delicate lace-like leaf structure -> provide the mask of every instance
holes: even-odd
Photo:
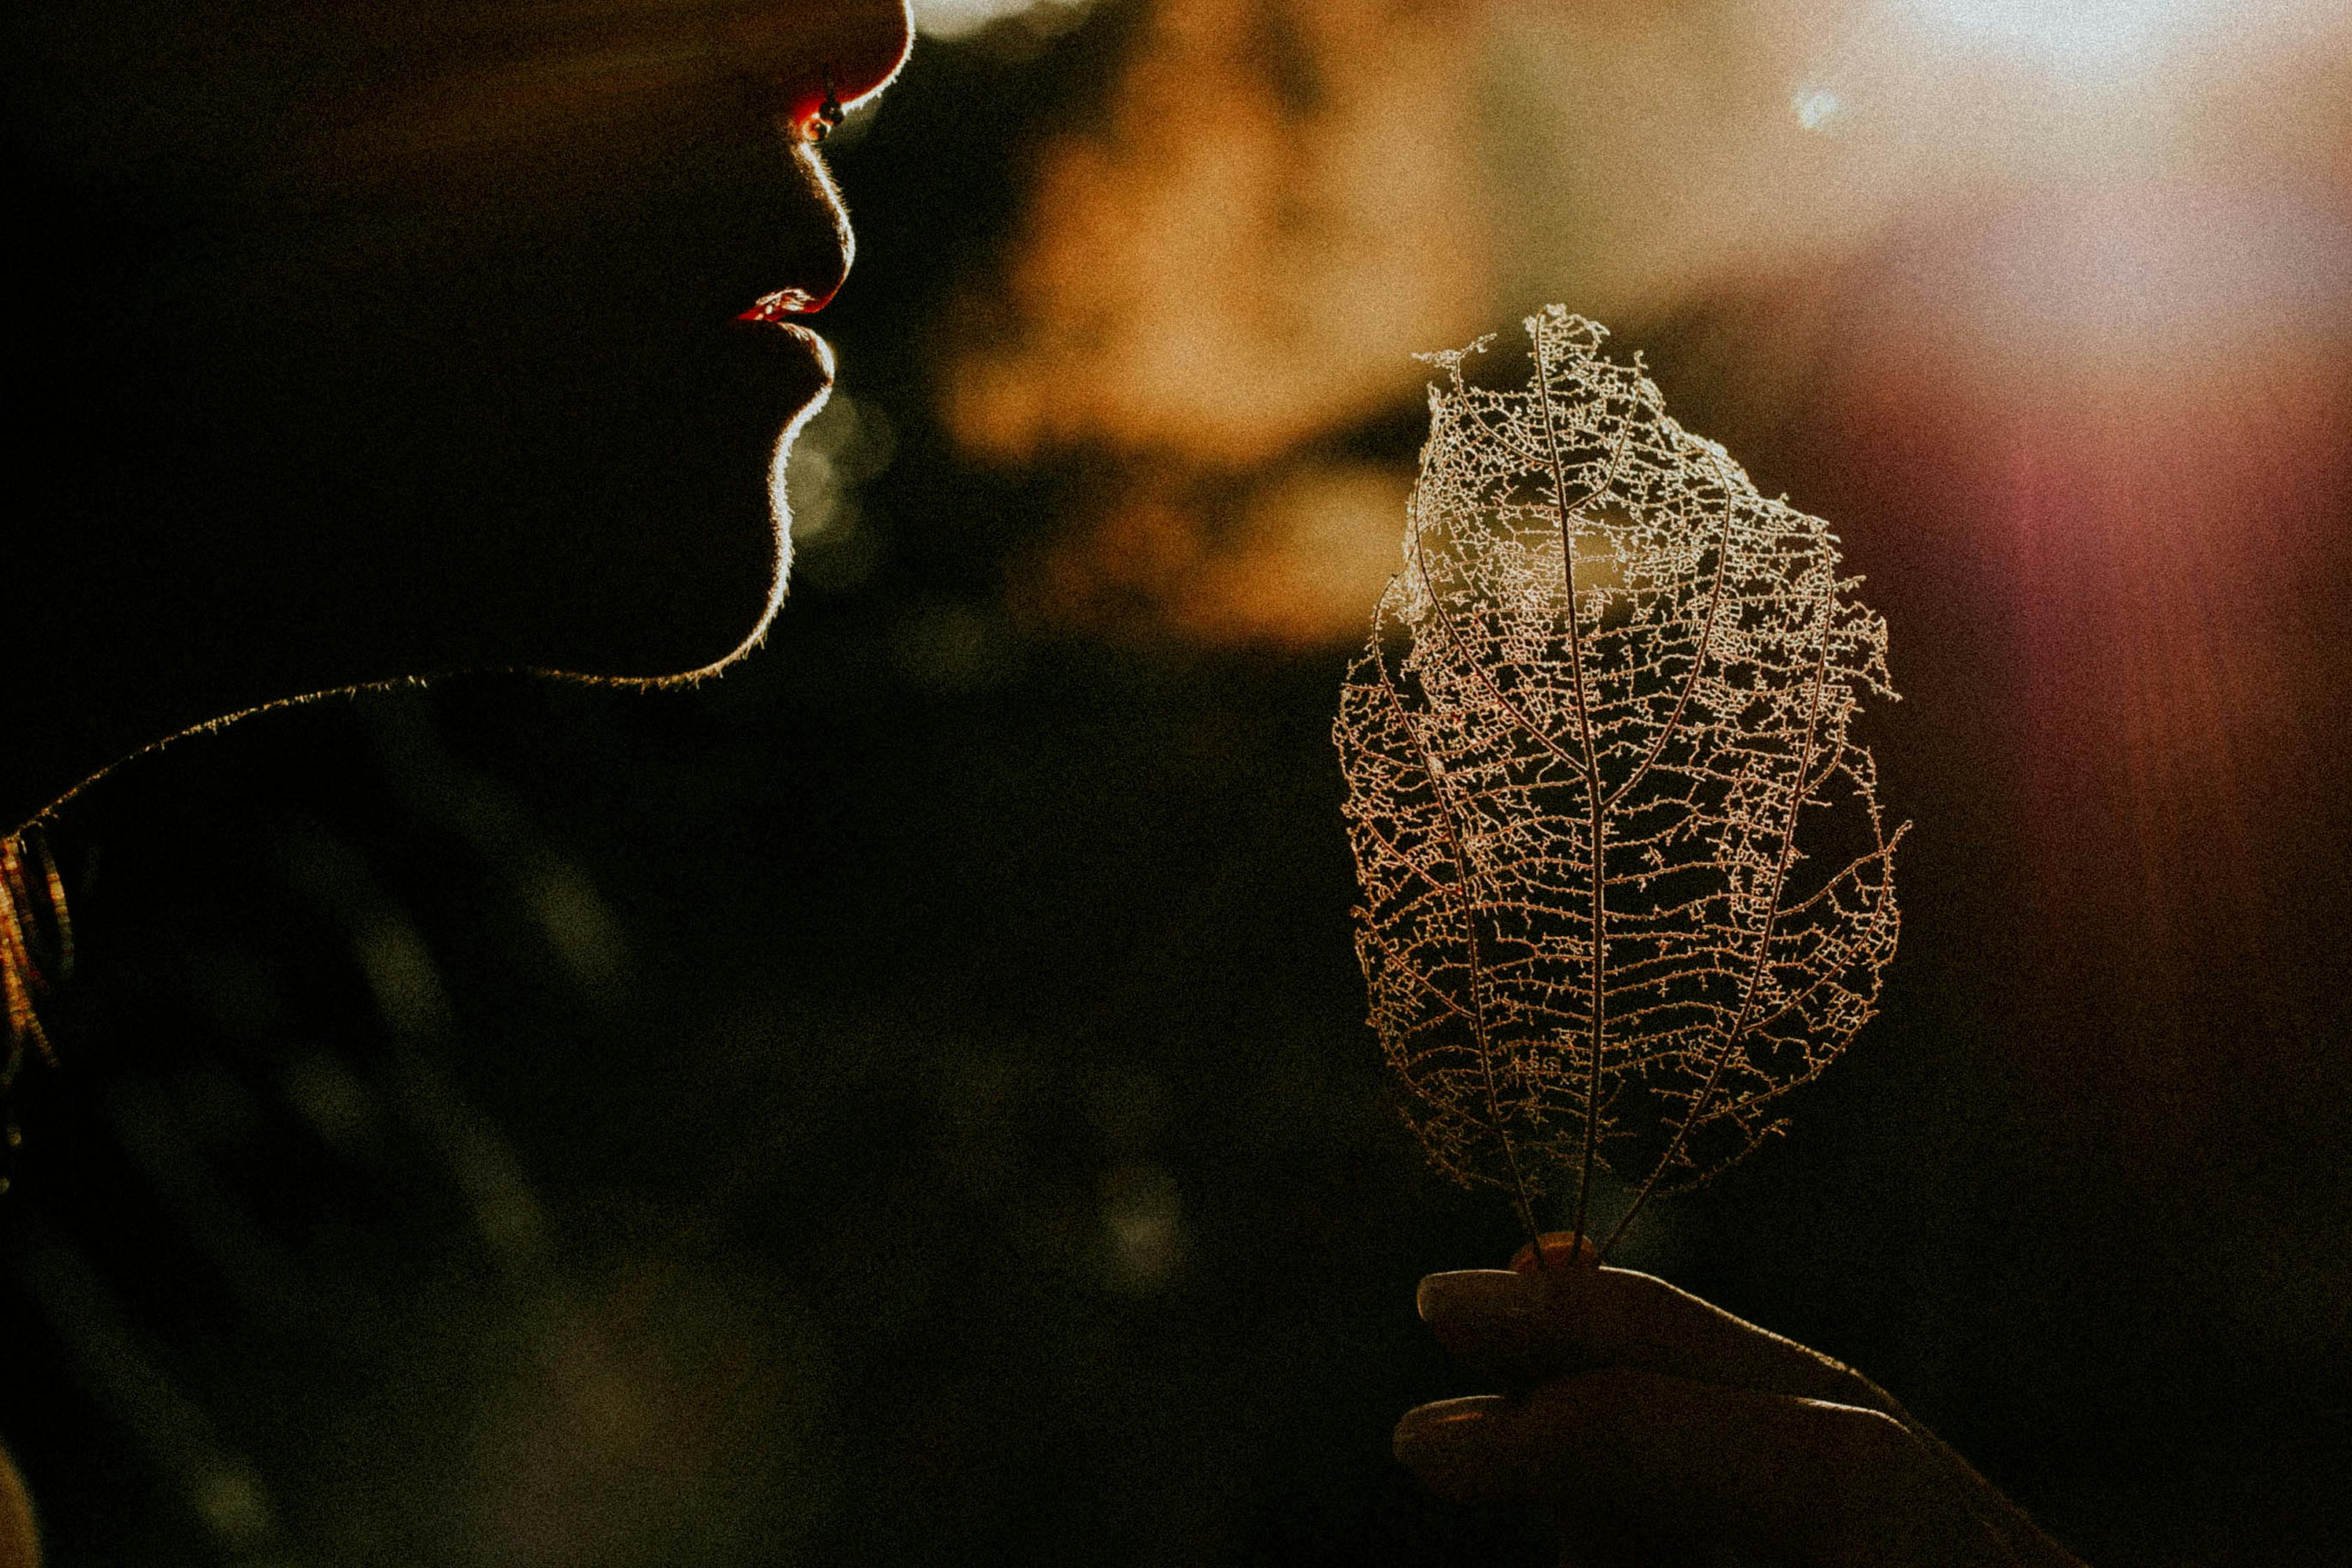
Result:
[[[1903,830],[1885,830],[1871,754],[1848,733],[1865,696],[1890,699],[1885,623],[1854,599],[1827,524],[1759,494],[1722,447],[1680,428],[1642,368],[1601,357],[1605,329],[1556,306],[1527,320],[1534,371],[1526,387],[1498,391],[1467,382],[1464,366],[1493,340],[1427,357],[1444,375],[1430,388],[1431,424],[1396,574],[1346,680],[1334,732],[1348,782],[1345,811],[1363,899],[1356,924],[1372,1025],[1405,1093],[1405,1119],[1437,1165],[1463,1184],[1496,1184],[1528,1200],[1609,1169],[1650,1194],[1701,1182],[1780,1131],[1782,1097],[1823,1070],[1872,1014],[1898,932],[1892,859]]]

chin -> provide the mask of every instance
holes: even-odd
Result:
[[[607,678],[635,684],[656,686],[688,683],[719,674],[760,647],[787,597],[793,555],[790,504],[785,482],[791,451],[801,430],[821,410],[831,395],[829,385],[797,412],[775,439],[766,467],[765,500],[767,525],[762,533],[770,563],[764,584],[749,616],[713,605],[711,614],[681,618],[686,622],[720,630],[717,640],[722,651],[671,673]],[[668,662],[697,659],[697,655],[676,656]]]
[[[774,438],[765,464],[765,542],[772,564],[766,574],[767,582],[751,620],[718,656],[674,674],[653,678],[656,683],[692,681],[716,674],[751,652],[763,641],[788,593],[793,554],[790,500],[786,482],[791,453],[801,432],[830,399],[835,362],[829,345],[804,327],[790,326],[781,330],[799,346],[803,345],[823,379],[791,415]]]
[[[777,355],[786,362],[794,379],[814,375],[813,386],[797,394],[798,403],[774,437],[765,466],[766,538],[772,563],[765,589],[751,622],[719,656],[662,680],[694,680],[717,673],[759,647],[788,594],[793,554],[790,500],[786,479],[792,450],[801,432],[830,400],[836,363],[830,343],[805,327],[793,323],[748,322],[758,356]]]
[[[793,558],[792,516],[787,479],[791,453],[801,432],[831,399],[830,376],[825,386],[792,418],[778,437],[769,465],[767,491],[777,551],[777,567],[771,594],[758,627],[725,659],[700,673],[709,673],[740,656],[760,642],[787,595]]]
[[[573,516],[567,546],[579,575],[560,572],[540,584],[534,596],[552,624],[546,656],[527,661],[549,672],[643,686],[688,682],[718,673],[759,647],[785,597],[791,557],[790,518],[785,476],[793,443],[830,396],[834,356],[819,338],[802,328],[757,327],[730,342],[726,367],[668,421],[632,420],[629,437],[604,447],[603,476],[591,500],[576,478],[569,487],[588,510]]]

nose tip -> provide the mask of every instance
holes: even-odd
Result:
[[[913,29],[908,0],[852,0],[840,8],[843,46],[826,58],[834,74],[834,89],[844,105],[851,107],[884,89],[904,65],[911,47]]]
[[[913,30],[908,0],[838,0],[821,7],[783,6],[738,23],[741,42],[757,56],[774,62],[778,113],[786,126],[803,129],[817,118],[830,98],[850,109],[886,88],[903,66],[911,47]]]

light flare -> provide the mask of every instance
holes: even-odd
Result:
[[[1344,636],[1325,585],[1372,561],[1392,518],[1352,480],[1309,508],[1295,478],[1387,438],[1423,394],[1409,353],[1481,331],[1534,299],[1564,299],[1675,355],[1677,380],[1706,389],[1717,428],[1790,431],[1824,393],[1826,345],[1900,299],[1899,351],[1982,388],[2063,383],[2103,396],[2220,356],[2341,349],[2352,281],[2350,12],[2337,0],[1884,0],[1846,7],[1699,8],[1612,5],[1387,8],[1371,0],[1150,0],[1098,123],[1063,132],[1041,152],[1027,215],[1002,270],[957,301],[945,422],[968,453],[1011,466],[1080,453],[1113,470],[1090,514],[1015,594],[1086,624],[1166,629],[1215,642]]]
[[[1843,114],[1843,105],[1836,92],[1825,88],[1814,87],[1801,89],[1791,99],[1791,107],[1800,125],[1809,131],[1825,131]]]
[[[1916,10],[1930,24],[2031,57],[2059,71],[2089,76],[2145,63],[2210,20],[2221,7],[2215,0],[1913,0]]]

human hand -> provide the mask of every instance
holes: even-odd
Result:
[[[1567,1237],[1547,1236],[1543,1267],[1524,1248],[1513,1269],[1432,1274],[1419,1288],[1418,1310],[1453,1358],[1512,1391],[1420,1405],[1395,1428],[1395,1454],[1432,1489],[1455,1500],[1537,1504],[1552,1510],[1563,1525],[1562,1568],[1724,1563],[1752,1558],[1826,1568],[2080,1568],[2080,1564],[1891,1397],[1853,1370],[1645,1274],[1596,1265],[1589,1239],[1572,1262]]]

